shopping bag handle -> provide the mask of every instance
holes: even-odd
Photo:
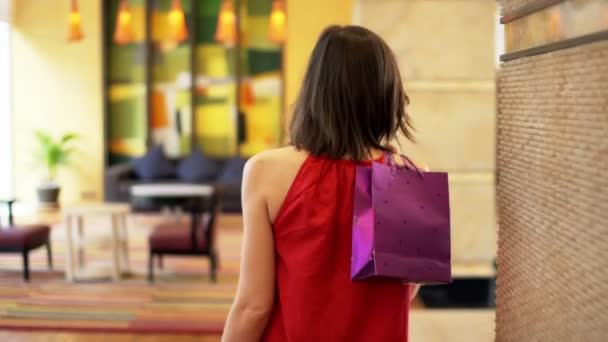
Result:
[[[405,155],[386,152],[385,155],[385,163],[390,166],[392,170],[399,168],[406,168],[416,172],[421,176],[423,176],[423,173],[421,169],[417,167],[415,163]],[[397,165],[396,164],[394,160],[394,155],[396,155],[400,156],[404,164],[403,166]]]

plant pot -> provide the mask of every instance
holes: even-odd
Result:
[[[38,200],[41,207],[52,209],[60,207],[58,201],[60,191],[60,187],[55,185],[56,186],[44,186],[37,188]]]

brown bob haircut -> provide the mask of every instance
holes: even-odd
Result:
[[[375,33],[365,28],[357,26],[329,26],[320,36],[310,58],[298,98],[295,104],[293,117],[290,126],[290,141],[296,148],[306,150],[315,156],[322,156],[333,159],[349,158],[355,160],[362,160],[368,158],[372,149],[388,151],[388,144],[401,132],[407,139],[414,141],[411,122],[405,108],[410,101],[404,90],[398,66],[393,53],[385,42]]]

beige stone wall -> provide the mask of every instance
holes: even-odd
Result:
[[[355,23],[369,28],[381,35],[396,53],[405,83],[406,90],[412,101],[409,111],[417,128],[417,144],[404,143],[403,147],[405,152],[421,163],[427,163],[431,169],[450,171],[453,224],[453,260],[459,265],[470,263],[490,265],[495,255],[495,194],[494,190],[495,138],[495,78],[494,37],[497,6],[495,1],[481,0],[428,1],[422,0],[360,0],[355,2]],[[457,268],[454,276],[461,275]]]
[[[500,213],[497,295],[497,341],[605,341],[608,336],[608,258],[608,63],[608,42],[604,41],[503,63],[499,76],[498,155],[498,189]]]

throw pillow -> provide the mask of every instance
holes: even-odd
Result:
[[[235,157],[227,161],[217,181],[222,184],[236,184],[242,181],[243,172],[246,161],[247,160],[239,157]]]
[[[172,178],[175,178],[175,168],[172,162],[165,155],[162,145],[159,145],[149,150],[144,156],[132,161],[132,166],[136,175],[142,180],[149,181]]]
[[[193,183],[199,183],[212,181],[215,176],[218,172],[218,166],[216,162],[204,156],[199,150],[195,150],[187,157],[180,162],[177,168],[177,176],[181,181]]]

